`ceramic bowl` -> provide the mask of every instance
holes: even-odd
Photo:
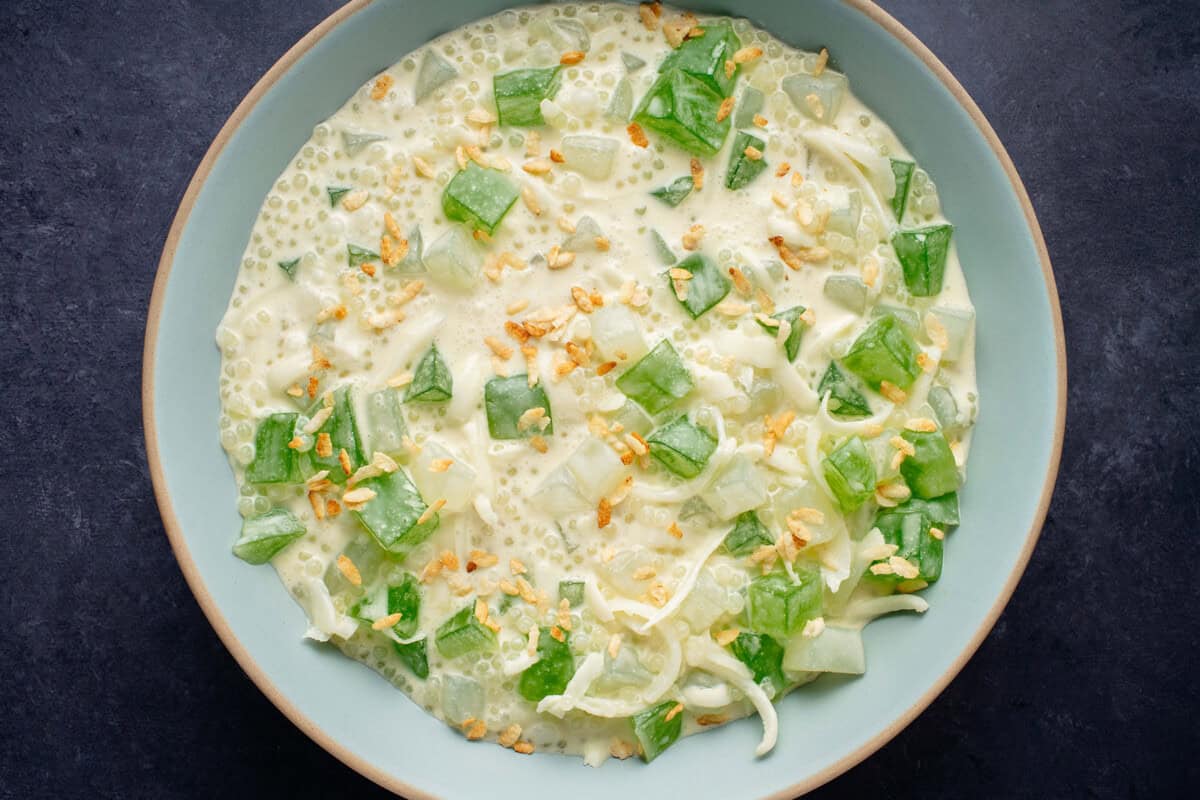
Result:
[[[1045,515],[1059,458],[1064,422],[1065,366],[1062,326],[1049,260],[1029,199],[1007,154],[977,107],[940,62],[895,20],[866,0],[692,2],[695,10],[743,15],[793,45],[811,49],[828,46],[859,97],[889,123],[936,182],[947,214],[955,222],[957,246],[977,313],[978,385],[982,402],[962,504],[963,524],[948,543],[945,576],[927,592],[929,613],[885,618],[866,629],[867,673],[857,679],[822,678],[780,702],[780,743],[767,759],[752,757],[760,726],[754,717],[682,741],[649,767],[633,759],[589,770],[578,759],[549,755],[521,756],[503,748],[470,743],[416,706],[379,676],[330,647],[300,640],[305,618],[269,568],[249,568],[229,552],[241,523],[235,509],[235,481],[217,440],[219,354],[213,342],[252,224],[268,189],[316,124],[332,113],[371,75],[442,32],[511,5],[501,0],[431,3],[414,0],[355,0],[328,18],[290,50],[257,84],[228,120],[200,165],[181,203],[162,256],[147,324],[144,364],[144,419],[150,468],[165,527],[185,577],[217,632],[252,680],[295,724],[342,761],[384,786],[408,797],[606,798],[668,796],[685,786],[689,798],[793,797],[828,780],[872,753],[923,710],[957,673],[993,625],[1027,563]]]

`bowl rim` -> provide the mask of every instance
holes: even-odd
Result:
[[[171,548],[189,587],[217,635],[252,682],[302,732],[342,763],[384,788],[413,800],[437,800],[437,797],[377,767],[342,745],[288,699],[258,664],[232,630],[206,586],[192,557],[169,495],[158,446],[154,396],[157,341],[166,290],[179,241],[200,191],[227,143],[260,100],[291,67],[337,26],[371,4],[372,0],[351,0],[324,19],[281,56],[248,92],[222,126],[192,176],[173,219],[158,264],[149,304],[143,350],[141,395],[147,460],[156,500]],[[886,744],[923,712],[957,675],[978,649],[1006,606],[1026,568],[1044,524],[1059,467],[1064,436],[1067,388],[1065,337],[1059,298],[1046,244],[1028,194],[1012,160],[982,111],[952,73],[913,33],[871,0],[841,0],[895,37],[929,69],[967,113],[999,161],[1017,197],[1039,259],[1048,298],[1054,336],[1057,392],[1054,415],[1053,441],[1037,507],[1019,556],[996,599],[963,650],[918,699],[889,725],[839,760],[783,789],[766,796],[763,800],[785,800],[804,794],[843,774]]]

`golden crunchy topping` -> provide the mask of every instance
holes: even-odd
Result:
[[[533,753],[535,749],[533,743],[526,741],[520,741],[514,744],[512,748],[515,752],[528,755]]]
[[[657,576],[657,572],[656,569],[650,566],[643,566],[634,571],[632,578],[635,580],[648,580]]]
[[[615,738],[611,741],[609,751],[611,756],[620,760],[628,759],[637,753],[637,749],[634,744],[620,739]]]
[[[417,520],[417,524],[423,524],[429,521],[441,508],[445,506],[446,502],[445,498],[440,498],[426,508]]]
[[[376,497],[376,492],[367,487],[358,487],[345,492],[342,498],[343,502],[349,507],[354,508],[359,507]]]
[[[726,59],[724,63],[724,71],[726,78],[732,78],[737,68],[737,64],[731,59]]]
[[[929,534],[935,539],[940,540],[944,540],[945,536],[945,532],[941,529],[936,527],[930,527]]]
[[[920,573],[919,569],[914,565],[902,557],[894,555],[889,557],[887,563],[892,569],[894,574],[906,579],[914,579],[918,577]]]
[[[908,430],[916,432],[933,432],[937,430],[937,425],[931,418],[911,418],[904,423],[904,427]]]
[[[743,153],[747,158],[753,161],[757,161],[763,159],[763,152],[754,146],[748,146],[744,149]]]
[[[575,259],[575,253],[570,251],[561,249],[558,245],[553,245],[549,249],[546,255],[547,266],[552,270],[556,270],[563,269],[571,265]]]
[[[378,631],[392,627],[400,622],[403,616],[401,612],[396,612],[375,620],[371,626],[373,630]]]
[[[597,527],[602,529],[610,524],[612,516],[612,504],[608,498],[601,498],[598,504],[597,511]]]
[[[362,577],[360,572],[352,560],[344,554],[340,554],[336,560],[336,564],[340,573],[354,586],[362,586]]]
[[[560,64],[565,65],[574,65],[583,61],[585,57],[585,53],[581,51],[575,50],[564,53],[560,58]]]
[[[350,192],[342,197],[341,204],[344,209],[350,212],[356,211],[364,205],[369,200],[369,192],[365,189],[360,189]]]
[[[737,628],[730,628],[720,631],[715,634],[714,638],[719,645],[723,646],[727,646],[737,638],[740,632]]]
[[[664,607],[670,599],[670,592],[662,583],[656,582],[642,595],[642,599],[658,608]]]
[[[947,331],[938,318],[932,312],[925,315],[924,323],[925,327],[932,343],[941,350],[944,351],[948,348],[949,344]]]
[[[644,131],[638,123],[633,122],[628,125],[626,130],[633,144],[641,148],[645,148],[649,146],[649,141]]]
[[[724,99],[719,106],[716,116],[716,120],[720,122],[724,120],[732,113],[734,106],[735,98],[731,96]]]
[[[538,379],[537,351],[535,347],[531,345],[525,345],[520,348],[526,362],[527,374],[527,382],[530,387],[536,386]]]
[[[332,441],[329,433],[325,432],[318,433],[315,449],[317,455],[323,458],[327,458],[333,455]]]
[[[514,352],[512,348],[493,336],[488,336],[484,338],[485,344],[490,348],[495,355],[501,358],[506,359],[510,358]]]
[[[690,171],[693,181],[693,187],[694,191],[701,191],[704,185],[705,171],[702,163],[699,158],[693,157],[690,160]]]
[[[705,229],[703,225],[698,224],[694,224],[682,235],[682,245],[685,250],[693,251],[699,248],[700,242],[705,234]]]
[[[652,3],[641,3],[639,6],[639,15],[642,22],[646,29],[652,31],[657,29],[658,24],[658,20],[661,15],[661,3],[656,2]]]
[[[374,83],[370,95],[372,99],[377,101],[382,100],[386,97],[389,91],[394,84],[394,78],[386,73],[378,77]]]
[[[468,717],[461,724],[465,737],[469,740],[475,741],[483,738],[487,732],[487,726],[485,722],[476,719],[472,717]]]
[[[565,634],[563,630],[556,625],[555,625],[550,628],[550,634],[556,641],[563,642],[565,641]]]
[[[729,721],[729,717],[721,714],[703,714],[696,718],[697,723],[703,726],[710,726],[721,725]]]
[[[348,476],[353,473],[353,467],[348,454],[345,448],[340,448],[338,454],[338,461],[344,473]]]
[[[755,60],[761,57],[763,54],[762,48],[756,46],[744,47],[735,52],[732,59],[738,64],[744,64]]]
[[[891,402],[898,404],[903,404],[907,399],[907,393],[891,382],[883,380],[880,386],[880,393]]]
[[[825,115],[825,108],[819,96],[814,93],[809,93],[804,97],[805,102],[816,119],[823,119]]]
[[[521,725],[514,723],[505,728],[499,735],[498,742],[502,747],[509,748],[514,746],[519,740],[522,730]]]
[[[684,708],[683,704],[678,703],[670,709],[664,717],[664,722],[669,722],[679,714],[683,712]]]
[[[426,178],[433,178],[435,175],[435,171],[428,161],[418,156],[413,156],[412,159],[414,170],[419,176]]]
[[[538,176],[548,174],[553,168],[553,162],[548,159],[539,157],[527,160],[522,166],[522,169],[529,174]]]
[[[594,309],[590,294],[580,286],[573,286],[570,290],[573,302],[584,313],[591,313]]]
[[[684,532],[675,521],[672,521],[667,528],[667,532],[674,538],[679,539],[683,539]]]
[[[826,67],[829,59],[829,53],[827,49],[823,47],[819,52],[813,71],[814,76],[818,77],[822,74]]]
[[[530,336],[529,332],[521,325],[511,320],[505,321],[505,331],[513,338],[520,343],[523,344],[529,340]]]
[[[524,203],[531,213],[536,216],[540,216],[542,212],[542,208],[537,200],[536,195],[532,188],[526,185],[522,187],[521,196]]]
[[[766,117],[765,117],[760,114],[755,114],[752,119],[754,125],[760,128],[764,128],[768,127],[769,123]]]
[[[545,439],[542,436],[536,435],[531,437],[529,441],[531,446],[540,453],[544,454],[548,452],[549,446]]]
[[[600,376],[604,376],[613,370],[617,365],[617,361],[608,361],[597,365],[596,374]]]

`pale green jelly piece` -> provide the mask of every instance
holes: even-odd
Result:
[[[479,282],[482,270],[483,256],[480,249],[473,240],[470,234],[458,226],[454,226],[430,245],[424,256],[424,263],[433,279],[448,287],[465,291],[473,289]]]
[[[440,56],[434,49],[430,48],[426,51],[418,72],[414,92],[415,102],[419,103],[427,97],[434,91],[458,75],[457,70]]]
[[[354,133],[347,131],[343,131],[342,134],[344,149],[347,155],[352,158],[356,156],[369,145],[375,142],[385,140],[387,137],[383,135],[371,133]]]
[[[857,314],[862,314],[866,307],[868,288],[859,277],[847,275],[831,275],[826,278],[823,291],[825,295],[838,305]]]
[[[853,628],[827,625],[817,637],[807,637],[802,634],[792,637],[787,643],[782,666],[789,672],[827,672],[845,674],[863,674],[865,670],[865,654],[860,630]]]
[[[786,77],[782,82],[782,89],[801,113],[820,123],[828,125],[834,120],[848,91],[848,82],[845,75],[826,69],[820,76],[802,73]],[[810,95],[815,97],[815,102],[808,99]]]
[[[606,112],[606,116],[618,120],[623,124],[629,121],[633,106],[633,92],[631,83],[627,78],[623,78],[618,81]]]

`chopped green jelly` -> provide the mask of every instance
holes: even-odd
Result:
[[[724,98],[721,94],[699,79],[681,70],[670,70],[661,74],[643,98],[634,115],[634,120],[645,129],[659,134],[685,150],[700,155],[714,155],[719,151],[730,129],[730,121],[727,116],[723,121],[717,121],[717,112]]]
[[[422,638],[416,641],[407,643],[392,642],[394,650],[402,662],[413,672],[415,676],[423,680],[427,678],[429,674],[427,647],[427,638]]]
[[[529,387],[527,374],[520,374],[507,377],[497,377],[486,382],[484,390],[484,401],[489,433],[493,439],[502,440],[519,439],[535,435],[554,433],[550,403],[541,382]],[[523,431],[520,422],[522,415],[533,408],[541,408],[545,411],[544,419],[549,421],[544,428],[537,424],[530,424]]]
[[[691,274],[692,278],[686,281],[686,295],[679,302],[692,319],[697,319],[717,304],[729,293],[732,284],[712,259],[700,253],[693,253],[671,268],[685,270]],[[675,294],[673,285],[671,290],[678,300],[679,295]]]
[[[723,544],[724,548],[732,555],[736,557],[741,557],[749,555],[760,546],[771,545],[775,542],[765,525],[761,521],[754,510],[749,510],[741,513],[736,519],[734,526],[725,537]]]
[[[558,591],[560,600],[565,599],[571,608],[577,608],[583,605],[585,596],[585,585],[584,581],[572,580],[564,580],[559,582],[559,586]]]
[[[651,456],[661,463],[674,474],[684,478],[692,478],[699,474],[704,468],[717,446],[717,440],[707,431],[690,422],[685,415],[653,431],[647,439]]]
[[[677,207],[690,193],[694,187],[694,180],[690,175],[678,178],[668,185],[653,190],[649,193],[671,207]]]
[[[396,555],[404,555],[428,538],[438,526],[439,518],[436,513],[421,521],[422,516],[428,507],[415,487],[404,471],[399,469],[394,472],[360,481],[355,488],[369,488],[377,495],[360,508],[353,511],[354,515],[382,548]]]
[[[823,474],[843,513],[851,513],[862,505],[867,499],[873,496],[876,480],[875,468],[869,452],[861,438],[856,436],[848,439],[822,460]]]
[[[276,508],[244,520],[240,536],[232,549],[236,556],[249,564],[260,565],[268,562],[277,554],[307,532],[302,522],[285,509]]]
[[[918,297],[936,296],[942,290],[946,261],[953,232],[953,225],[941,224],[910,230],[901,230],[893,234],[891,241],[901,265],[906,286],[912,295]]]
[[[864,332],[858,337],[842,360],[843,365],[877,391],[884,380],[902,389],[908,389],[922,371],[917,362],[918,345],[894,316],[885,315],[872,322]]]
[[[796,306],[772,315],[772,319],[787,321],[789,328],[789,332],[783,343],[784,350],[789,362],[794,362],[798,354],[805,325],[801,320],[801,315],[807,310],[802,306]],[[767,325],[758,319],[758,323],[769,335],[776,336],[778,331],[778,327]]]
[[[831,362],[819,384],[817,392],[821,398],[829,393],[828,410],[832,415],[845,418],[854,418],[869,417],[872,412],[868,401],[848,380],[837,367],[835,363]]]
[[[679,355],[669,340],[664,339],[617,379],[616,387],[652,415],[662,412],[689,394],[694,387],[691,376]]]
[[[679,70],[704,83],[723,97],[729,96],[735,86],[741,68],[737,65],[732,74],[726,74],[725,65],[741,47],[740,40],[727,21],[701,27],[705,35],[687,39],[664,60],[660,68],[661,74],[674,70]]]
[[[569,634],[563,633],[563,641],[559,641],[552,636],[550,628],[541,627],[537,647],[538,661],[522,672],[518,684],[518,690],[522,697],[532,702],[537,702],[550,695],[562,694],[575,671],[574,658],[569,647]]]
[[[890,161],[895,183],[895,193],[892,199],[892,209],[898,222],[902,221],[906,209],[912,177],[915,167],[915,162],[894,159]]]
[[[470,160],[466,167],[458,172],[446,187],[442,196],[442,208],[447,218],[465,223],[474,229],[482,230],[492,236],[518,197],[519,192],[516,186],[498,170],[484,168]]]
[[[344,483],[353,471],[365,464],[365,460],[350,387],[341,387],[333,392],[333,413],[315,434],[318,439],[323,432],[329,434],[333,450],[329,456],[319,456],[315,447],[307,452],[312,472],[329,470],[328,478],[336,483]],[[350,474],[346,472],[339,458],[339,454],[342,449],[346,451],[350,465]],[[318,412],[323,405],[323,400],[319,399],[307,412],[310,418]]]
[[[893,509],[894,513],[924,513],[934,525],[942,528],[960,525],[960,517],[958,497],[956,492],[950,492],[928,500],[917,497],[913,497]]]
[[[898,549],[895,554],[915,566],[920,573],[915,578],[931,583],[939,579],[942,569],[944,546],[943,541],[931,535],[932,522],[923,512],[909,513],[898,513],[898,509],[884,509],[876,516],[875,524],[888,544],[896,545]],[[908,578],[896,574],[872,575],[874,579],[889,583],[900,582]]]
[[[401,613],[400,619],[393,627],[394,632],[401,638],[408,638],[417,632],[421,602],[421,592],[418,579],[410,573],[406,573],[400,583],[389,586],[387,590],[387,615]]]
[[[747,666],[753,675],[756,683],[763,687],[768,697],[774,697],[782,693],[787,684],[782,667],[784,648],[771,636],[746,632],[740,632],[735,640],[729,646],[734,655]]]
[[[754,631],[782,639],[786,639],[801,630],[806,622],[820,615],[822,610],[823,592],[819,568],[807,565],[797,565],[795,570],[800,583],[793,583],[788,575],[777,572],[752,579],[747,589],[746,612],[749,627]]]
[[[327,187],[327,192],[331,207],[336,207],[344,196],[352,190],[348,187],[331,187]]]
[[[958,472],[954,457],[944,436],[940,431],[922,432],[905,430],[902,434],[903,438],[914,446],[915,454],[907,457],[901,462],[900,471],[915,497],[929,500],[958,490]]]
[[[373,251],[348,243],[347,248],[348,262],[351,269],[357,268],[366,263],[380,260],[379,254]]]
[[[277,262],[279,267],[287,276],[291,280],[295,281],[295,274],[301,259],[299,257],[284,261]]]
[[[545,124],[540,105],[543,99],[553,99],[561,84],[561,67],[520,69],[495,75],[493,79],[494,94],[500,126],[535,127]]]
[[[678,704],[675,700],[668,700],[636,714],[630,719],[633,731],[641,746],[643,759],[649,764],[678,739],[682,731],[683,712],[672,713]]]
[[[298,413],[277,413],[269,416],[259,424],[255,438],[255,454],[245,473],[246,480],[255,484],[280,484],[299,483],[303,480],[299,467],[297,452],[288,446],[294,437]]]
[[[497,642],[496,633],[479,621],[474,612],[474,603],[472,602],[457,612],[439,626],[435,634],[435,643],[440,654],[445,658],[450,659],[471,653],[494,650]]]
[[[767,168],[768,163],[762,156],[765,150],[766,144],[763,140],[747,132],[740,132],[736,135],[730,155],[729,164],[725,179],[725,185],[727,189],[736,190],[743,188],[749,184]],[[752,158],[746,154],[746,150],[751,147],[755,148],[760,155],[757,159]]]
[[[404,402],[442,402],[452,398],[452,376],[435,343],[429,349],[418,364],[412,381],[407,388]]]

